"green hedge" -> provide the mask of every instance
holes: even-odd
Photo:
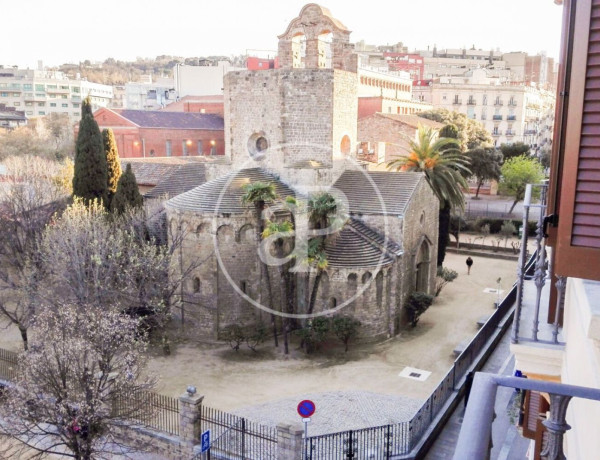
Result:
[[[465,231],[480,232],[483,225],[489,225],[490,229],[490,234],[499,234],[503,223],[509,219],[493,218],[479,218],[473,221],[471,220],[466,222],[466,228],[460,229]],[[527,226],[528,236],[535,236],[537,228],[537,222],[533,221],[529,221]],[[510,220],[518,230],[522,225],[522,220],[518,219],[510,219]]]

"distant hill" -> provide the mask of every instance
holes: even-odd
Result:
[[[185,58],[178,56],[161,55],[153,59],[139,57],[134,61],[122,61],[109,58],[102,63],[93,63],[88,60],[84,60],[78,64],[62,64],[57,68],[74,78],[78,74],[89,81],[99,83],[111,85],[121,85],[133,81],[139,81],[139,76],[151,74],[155,77],[172,77],[175,64],[198,65],[215,65],[219,61],[229,61],[236,65],[245,65],[245,56],[238,56],[228,57],[224,56],[190,57]]]

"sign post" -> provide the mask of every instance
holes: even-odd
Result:
[[[207,430],[201,434],[201,453],[208,452],[207,456],[208,460],[210,460],[210,430]]]
[[[304,456],[306,460],[308,458],[307,453],[308,430],[307,432],[308,423],[311,421],[311,416],[315,413],[316,407],[314,402],[310,400],[303,400],[298,404],[297,409],[298,414],[302,417],[302,421],[304,422]]]

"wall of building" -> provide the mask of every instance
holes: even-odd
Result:
[[[595,388],[600,388],[600,310],[596,300],[600,295],[600,283],[576,278],[568,278],[564,310],[564,319],[563,332],[566,343],[562,374],[562,383]],[[597,434],[598,421],[600,421],[600,402],[574,398],[570,402],[567,414],[567,422],[575,427],[566,433],[566,454],[569,459],[588,459],[590,452],[600,452],[600,438]]]
[[[334,159],[342,157],[340,150],[343,137],[348,135],[351,147],[356,141],[357,100],[356,95],[356,74],[332,69],[276,69],[268,71],[249,71],[228,73],[225,80],[226,153],[231,159],[233,166],[238,168],[260,166],[281,176],[284,181],[293,184],[309,185],[315,180],[331,183],[331,176],[322,172],[334,168]],[[267,139],[268,149],[262,154],[263,160],[256,160],[250,152],[258,136]],[[322,170],[316,175],[314,171],[298,169],[298,165],[310,161],[317,162]]]

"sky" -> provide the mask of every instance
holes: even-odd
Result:
[[[306,0],[104,0],[100,1],[64,0],[23,0],[2,3],[2,36],[11,38],[10,42],[4,39],[0,45],[0,64],[34,68],[41,59],[46,66],[86,60],[102,61],[109,57],[124,60],[162,55],[190,57],[246,54],[246,50],[277,50],[277,35],[284,32],[289,22],[298,15]],[[499,49],[504,52],[524,51],[534,55],[543,50],[551,57],[558,57],[562,7],[554,4],[553,0],[351,0],[324,0],[320,3],[352,31],[351,42],[364,40],[369,44],[385,45],[401,42],[411,50],[433,48],[456,48]]]

